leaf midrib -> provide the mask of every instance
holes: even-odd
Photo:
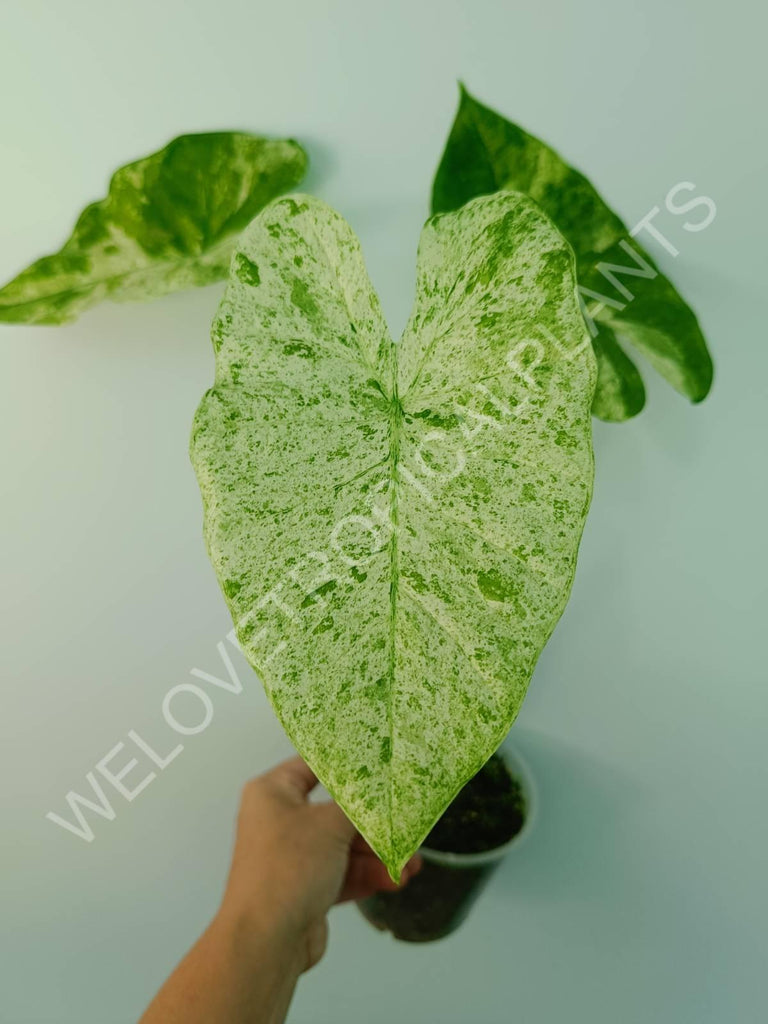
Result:
[[[390,525],[391,533],[389,546],[390,582],[388,684],[386,702],[389,766],[387,792],[388,817],[391,843],[394,833],[392,767],[394,754],[393,713],[393,700],[395,684],[395,656],[396,624],[399,589],[399,548],[398,543],[399,521],[398,467],[403,418],[403,409],[399,399],[398,390],[397,345],[390,341],[392,373],[392,392],[389,422]]]

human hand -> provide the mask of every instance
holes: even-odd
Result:
[[[312,803],[307,800],[318,779],[300,757],[294,757],[246,783],[242,795],[232,864],[221,912],[249,920],[259,932],[267,926],[286,942],[297,945],[300,971],[308,970],[320,960],[327,946],[328,928],[326,915],[334,903],[364,898],[378,891],[399,889],[377,856],[334,802]],[[400,880],[401,887],[421,868],[421,859],[417,854],[406,866]]]
[[[318,779],[298,756],[247,783],[243,791],[232,863],[222,905],[209,926],[161,988],[143,1016],[141,1024],[277,1024],[284,1021],[298,976],[318,962],[327,947],[327,912],[334,903],[366,897],[376,891],[398,889],[379,860],[335,803],[310,803],[307,799]],[[420,868],[420,858],[416,855],[403,870],[402,885]]]

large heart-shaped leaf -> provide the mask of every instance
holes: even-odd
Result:
[[[551,223],[527,196],[501,192],[428,222],[421,237],[414,310],[399,345],[392,343],[354,235],[343,218],[315,198],[294,197],[271,204],[245,233],[234,256],[230,281],[213,327],[217,379],[196,412],[191,449],[204,501],[206,543],[235,622],[237,637],[294,744],[395,876],[460,788],[499,746],[521,705],[534,665],[567,601],[592,484],[591,407],[595,362],[577,299],[573,252]]]
[[[629,342],[681,393],[696,403],[706,397],[712,384],[712,362],[695,314],[615,213],[603,201],[591,183],[547,145],[476,100],[462,87],[459,108],[433,185],[432,206],[434,213],[452,210],[479,195],[506,188],[529,194],[553,220],[575,250],[579,283],[584,299],[598,364],[598,379],[593,412],[603,420],[618,421],[630,418],[643,408],[646,393],[639,373],[616,339]]]
[[[226,276],[237,235],[270,200],[296,186],[304,176],[307,160],[302,148],[291,140],[271,140],[235,131],[180,136],[156,153],[120,168],[112,177],[107,197],[85,208],[68,240],[59,252],[38,260],[0,290],[0,321],[33,324],[59,324],[73,320],[86,309],[104,299],[121,300],[147,299],[184,288],[208,284]]]

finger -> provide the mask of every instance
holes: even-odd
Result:
[[[356,852],[369,854],[375,856],[375,851],[360,833],[357,833],[352,842],[351,849]]]
[[[317,817],[322,823],[324,829],[347,844],[352,844],[357,834],[357,830],[340,807],[333,800],[314,804],[314,811]]]
[[[366,898],[376,892],[385,891],[394,892],[400,887],[390,877],[384,865],[376,857],[363,854],[350,859],[349,865],[341,891],[337,899],[338,903]]]
[[[280,763],[264,775],[269,779],[289,794],[304,800],[317,784],[318,780],[314,773],[301,757],[297,756]]]
[[[422,867],[422,858],[417,853],[404,867],[399,882],[392,880],[385,866],[374,853],[362,853],[351,854],[347,875],[337,902],[366,898],[376,892],[393,892],[403,888]]]
[[[423,866],[423,857],[417,852],[407,863],[405,866],[404,871],[409,879],[419,872]]]

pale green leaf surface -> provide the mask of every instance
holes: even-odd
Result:
[[[695,314],[620,219],[601,198],[591,183],[544,143],[473,98],[462,88],[459,108],[433,185],[432,206],[434,212],[452,211],[476,196],[507,188],[528,194],[539,204],[571,244],[576,254],[579,285],[610,300],[601,307],[586,295],[586,306],[594,321],[598,374],[594,413],[607,420],[629,419],[644,407],[644,389],[636,366],[617,344],[616,335],[632,344],[675,389],[696,403],[709,393],[713,374],[711,359]],[[629,268],[629,273],[614,275],[632,296],[630,300],[605,274],[606,265]],[[624,246],[629,245],[657,276],[640,277],[631,272],[644,269]]]
[[[534,665],[567,601],[592,486],[591,405],[595,376],[594,358],[578,303],[572,251],[551,223],[525,195],[499,193],[427,222],[420,241],[415,305],[400,343],[392,343],[355,236],[339,214],[306,195],[277,201],[265,209],[240,239],[227,290],[213,326],[217,378],[196,413],[190,450],[204,500],[206,544],[236,625],[238,642],[263,682],[272,704],[296,747],[395,876],[457,792],[495,751],[519,711]]]
[[[38,260],[0,290],[0,321],[33,324],[59,324],[71,321],[86,309],[103,300],[142,300],[190,287],[204,285],[226,277],[238,234],[271,199],[295,187],[304,176],[307,160],[301,146],[290,140],[271,140],[235,131],[180,136],[156,153],[120,168],[112,177],[106,198],[90,205],[82,212],[69,239],[59,252]]]

